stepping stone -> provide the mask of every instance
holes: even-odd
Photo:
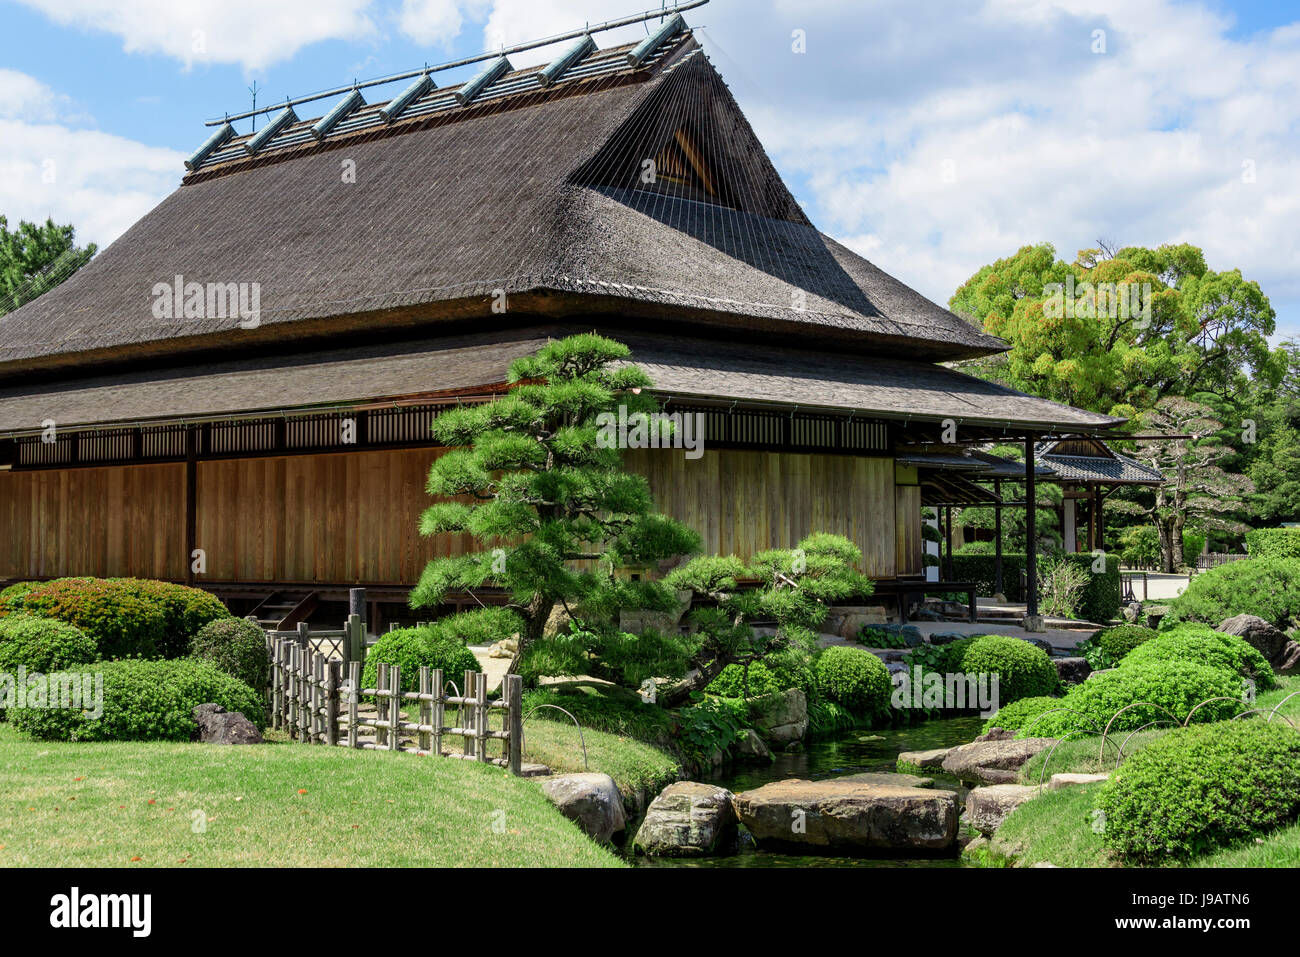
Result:
[[[1073,786],[1103,782],[1109,779],[1109,773],[1097,774],[1073,773],[1058,773],[1052,775],[1047,786],[1048,790],[1057,790]]]
[[[899,753],[896,764],[901,767],[917,768],[923,770],[941,770],[945,759],[953,749],[949,748],[936,749],[917,751],[907,751]]]
[[[930,788],[934,787],[934,779],[907,773],[877,772],[865,772],[829,779],[836,781],[847,781],[856,783],[902,787]]]
[[[1034,786],[1011,784],[1000,784],[972,789],[968,794],[966,808],[966,823],[986,836],[991,836],[1016,807],[1038,795],[1038,789]]]

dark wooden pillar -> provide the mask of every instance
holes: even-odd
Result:
[[[1025,596],[1027,617],[1034,617],[1038,616],[1038,600],[1036,574],[1036,484],[1035,461],[1035,435],[1029,434],[1025,442],[1025,477],[1026,493],[1025,504],[1026,538],[1025,568],[1026,572],[1026,583]]]
[[[185,540],[186,544],[184,560],[185,580],[188,585],[194,585],[195,577],[193,568],[194,552],[198,548],[197,539],[197,463],[200,432],[196,426],[189,426],[186,430],[186,464],[185,468],[186,496]]]
[[[1096,492],[1096,530],[1095,549],[1104,550],[1104,515],[1103,511],[1104,503],[1104,495],[1099,485]]]
[[[1002,498],[999,479],[994,479],[994,489],[996,498],[995,509],[995,541],[994,594],[999,595],[1004,595],[1002,544]]]
[[[953,581],[953,555],[952,532],[952,506],[948,504],[945,508],[945,516],[946,558],[946,563],[945,568],[946,580]]]

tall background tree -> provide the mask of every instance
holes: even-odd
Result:
[[[98,248],[93,243],[79,248],[75,242],[75,228],[69,225],[61,227],[48,219],[41,225],[23,221],[12,232],[4,215],[0,217],[0,315],[17,308],[63,282],[92,258]]]

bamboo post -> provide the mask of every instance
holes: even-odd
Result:
[[[522,714],[522,675],[510,674],[505,677],[504,689],[507,696],[508,712],[508,727],[509,737],[507,741],[509,772],[518,777],[522,774],[523,727]]]
[[[286,690],[286,695],[288,703],[287,724],[287,731],[291,739],[297,737],[297,722],[298,716],[297,685],[295,671],[298,650],[296,644],[290,643],[287,649]]]
[[[391,696],[390,701],[390,749],[395,751],[400,750],[402,737],[401,729],[402,715],[401,668],[395,664],[390,667],[389,674]]]
[[[461,692],[462,703],[467,701],[473,697],[475,684],[475,672],[466,669],[463,674],[463,680]],[[474,718],[473,709],[463,703],[458,707],[459,723],[463,730],[472,731],[474,726]],[[475,745],[476,741],[473,734],[462,735],[464,755],[469,758],[476,757]]]
[[[339,687],[341,671],[341,663],[336,660],[330,660],[327,665],[326,684],[325,744],[333,746],[338,745]]]
[[[423,697],[430,694],[431,690],[429,666],[420,666],[419,677],[419,690],[421,697],[419,703],[419,716],[418,723],[422,725],[430,725],[432,721],[432,703]],[[426,731],[420,731],[418,741],[418,749],[429,752],[431,746],[430,733]]]
[[[313,662],[312,703],[311,723],[312,731],[311,739],[313,743],[321,743],[325,737],[324,717],[325,703],[325,686],[326,660],[324,656],[316,652],[312,652],[311,657]]]
[[[389,665],[381,662],[378,666],[378,673],[376,703],[377,718],[376,737],[376,748],[385,748],[388,743],[388,730],[384,725],[387,713],[386,700],[384,693],[389,688]]]
[[[297,625],[297,639],[299,644],[306,648],[310,648],[310,633],[308,624],[305,622],[299,622]]]
[[[476,691],[476,703],[475,707],[476,719],[475,728],[477,736],[477,757],[480,762],[485,763],[490,760],[487,745],[487,735],[489,728],[487,701],[487,675],[479,672],[475,677]]]
[[[278,730],[282,727],[283,692],[281,678],[281,647],[278,640],[272,643],[270,651],[271,671],[271,711],[271,725],[273,729]]]
[[[297,647],[298,717],[298,740],[304,743],[310,743],[311,717],[310,713],[311,699],[309,654],[306,647],[300,644]]]
[[[348,734],[347,743],[349,748],[358,748],[359,695],[361,678],[361,662],[353,660],[347,663],[349,677],[350,689],[348,704]]]
[[[442,728],[445,724],[444,689],[443,674],[441,669],[434,669],[431,674],[431,683],[433,688],[434,700],[432,704],[431,722],[434,728],[433,737],[433,753],[438,756],[442,756]]]

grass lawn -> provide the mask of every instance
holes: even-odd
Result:
[[[545,799],[536,780],[513,778],[501,769],[452,760],[284,743],[239,747],[160,743],[54,744],[27,741],[6,724],[0,726],[0,866],[621,866],[617,856],[590,841]]]

